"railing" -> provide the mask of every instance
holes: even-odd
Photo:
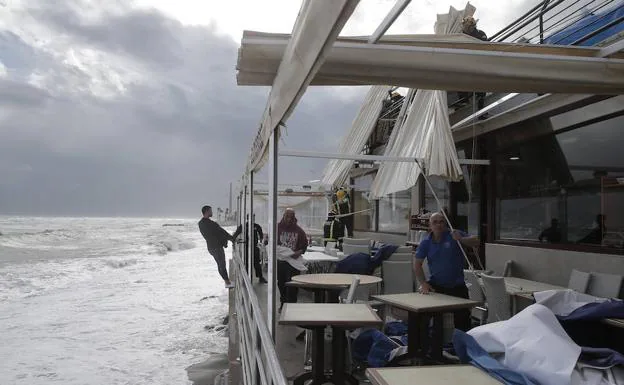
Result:
[[[233,254],[231,266],[231,273],[234,279],[235,287],[232,292],[235,297],[234,302],[235,313],[231,314],[236,321],[237,332],[231,334],[236,336],[240,354],[242,381],[242,385],[289,385],[277,356],[274,343],[266,323],[262,309],[244,265],[240,254],[242,247],[237,247]]]

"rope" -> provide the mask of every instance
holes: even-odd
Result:
[[[440,209],[440,211],[444,217],[451,231],[455,231],[450,220],[445,212],[442,208],[442,205],[429,179],[424,172],[421,172],[430,190]],[[476,274],[474,271],[474,267],[468,257],[459,240],[456,240],[465,259],[470,269],[476,277]],[[425,171],[417,158],[415,161],[422,171]]]

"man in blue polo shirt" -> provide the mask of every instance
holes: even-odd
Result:
[[[479,243],[478,239],[458,230],[451,232],[447,229],[445,218],[441,213],[433,213],[430,218],[430,235],[419,244],[414,263],[414,269],[416,277],[420,284],[419,292],[426,294],[432,291],[448,295],[464,298],[468,298],[468,290],[465,283],[463,271],[464,267],[464,256],[457,241],[467,246],[475,246]],[[470,310],[454,311],[455,328],[465,331],[470,330]],[[427,258],[430,275],[430,280],[426,280],[423,269],[423,262]]]

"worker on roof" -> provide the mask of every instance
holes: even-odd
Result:
[[[468,16],[463,18],[461,23],[462,29],[462,33],[484,41],[488,41],[487,35],[481,30],[477,28],[477,22],[472,16]],[[475,92],[477,107],[478,111],[479,110],[483,109],[485,105],[485,92]],[[459,92],[457,97],[461,100],[468,100],[473,96],[473,92]],[[486,113],[479,116],[480,120],[486,119],[489,115]]]

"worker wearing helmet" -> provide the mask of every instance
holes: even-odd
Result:
[[[347,231],[348,237],[353,237],[353,227],[354,217],[352,213],[352,209],[348,192],[343,188],[341,188],[335,193],[334,210],[339,219],[345,226]]]
[[[324,245],[326,246],[328,242],[336,242],[336,248],[341,249],[342,240],[344,236],[345,230],[345,225],[339,220],[335,217],[335,213],[333,211],[328,214],[327,220],[324,224],[324,236],[323,234]]]
[[[487,40],[487,35],[481,30],[477,29],[477,21],[473,17],[469,16],[462,19],[462,33],[469,35],[483,41]]]

